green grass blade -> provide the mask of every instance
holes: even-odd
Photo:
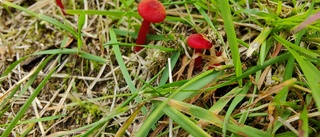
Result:
[[[305,48],[303,48],[286,40],[281,37],[277,35],[274,35],[274,38],[279,42],[284,45],[286,45],[286,47],[289,47],[297,52],[302,52],[309,56],[313,59],[316,59],[320,57],[320,55],[316,53],[312,52],[312,51]]]
[[[232,98],[233,97],[237,95],[241,90],[241,88],[237,87],[233,89],[220,98],[209,110],[216,114],[217,114],[221,111],[223,110],[223,109],[229,102]]]
[[[225,120],[224,118],[222,129],[223,129],[222,132],[223,130],[223,135],[226,136],[227,131],[227,127],[228,121],[232,113],[238,104],[243,100],[250,88],[250,87],[252,84],[251,82],[247,82],[244,86],[243,89],[239,88],[235,88],[235,90],[240,90],[240,92],[237,92],[237,93],[234,98],[229,107],[228,108],[228,109],[225,115]]]
[[[247,51],[246,54],[247,57],[251,57],[252,53],[259,48],[261,44],[265,41],[266,41],[267,37],[268,37],[272,30],[273,29],[269,27],[265,27],[267,28],[264,28],[258,36],[250,45],[250,46]]]
[[[78,22],[78,30],[77,37],[78,35],[77,41],[78,49],[80,52],[82,45],[83,41],[82,43],[82,38],[81,33],[82,35],[82,29],[84,25],[86,20],[85,21],[86,17],[85,19],[85,14],[82,12],[79,17]]]
[[[260,11],[256,9],[243,9],[238,11],[237,10],[237,14],[241,12],[242,13],[244,13],[252,15],[256,15],[257,17],[257,18],[266,20],[267,21],[278,19],[280,18],[276,15],[269,13],[268,13],[264,11]]]
[[[159,40],[168,41],[176,39],[174,38],[176,37],[172,34],[148,34],[147,37],[148,40]],[[129,35],[131,37],[135,39],[137,38],[138,34],[138,32],[135,32],[126,30],[118,29],[114,29],[114,33],[115,31],[116,35],[121,36],[125,36],[125,37]],[[126,44],[128,44],[127,42]],[[120,43],[119,45],[121,45]]]
[[[320,72],[311,62],[307,60],[302,56],[298,54],[295,50],[291,49],[291,47],[292,43],[287,45],[288,42],[279,36],[275,35],[274,37],[278,42],[283,43],[283,44],[289,51],[297,61],[303,72],[308,82],[308,86],[309,86],[312,92],[312,95],[314,99],[317,106],[318,110],[320,110],[320,92],[317,91],[320,89],[319,81],[320,83]]]
[[[59,49],[54,49],[46,50],[35,53],[34,54],[34,55],[47,54],[76,54],[83,58],[90,60],[95,61],[102,63],[106,63],[106,59],[99,56],[88,53],[83,51],[79,51],[79,50],[75,48],[71,49],[61,48]]]
[[[132,113],[126,121],[126,122],[122,124],[122,126],[117,132],[115,136],[115,137],[119,137],[124,136],[126,130],[128,130],[129,126],[132,124],[135,119],[135,117],[139,114],[141,109],[144,104],[140,104],[142,105],[139,105],[137,109]]]
[[[162,46],[148,45],[141,45],[144,46],[146,48],[150,48],[157,49],[167,52],[173,52],[177,51],[176,49],[164,47]],[[114,42],[109,42],[105,44],[103,45],[105,46],[109,46],[110,44],[110,46],[115,45],[128,46],[132,46],[130,47],[136,46],[136,44],[124,43],[120,42],[112,43]]]
[[[82,51],[80,51],[78,55],[82,58],[89,59],[87,60],[96,61],[102,63],[106,63],[106,59],[99,56],[95,55]]]
[[[294,132],[290,131],[288,132],[280,133],[275,135],[274,137],[296,137],[297,136]]]
[[[194,5],[200,13],[204,18],[204,19],[212,29],[218,37],[224,47],[226,47],[223,37],[222,37],[213,24],[210,17],[208,15],[204,10],[199,4],[201,2],[195,2]]]
[[[113,45],[112,47],[116,57],[118,63],[120,67],[120,69],[125,79],[127,84],[128,84],[129,88],[130,89],[132,93],[134,93],[138,92],[134,85],[132,81],[129,73],[122,58],[120,49],[118,45]],[[117,39],[115,34],[113,30],[114,29],[111,29],[109,30],[110,34],[111,42],[117,43]],[[136,98],[139,99],[135,101],[139,102],[142,100],[139,98],[140,99]]]
[[[298,128],[300,128],[299,135],[301,137],[309,137],[309,128],[308,119],[308,115],[307,106],[305,106],[304,105],[303,110],[300,115],[300,119],[302,123],[301,127]]]
[[[32,84],[35,80],[36,79],[36,75],[39,73],[40,69],[43,65],[40,65],[40,68],[37,68],[35,71],[31,72],[28,80],[24,86],[21,90],[17,97],[12,101],[12,102],[16,100],[22,96],[20,95],[23,95]],[[19,90],[22,83],[20,82],[21,83],[16,83],[16,86],[15,87],[11,87],[7,92],[9,92],[9,95],[5,97],[5,99],[1,102],[0,106],[0,110],[4,110],[8,109],[6,107],[8,106],[6,106],[8,102],[9,102],[11,98],[12,99],[18,90]],[[6,112],[4,111],[0,113],[1,116]],[[13,90],[10,90],[11,89]]]
[[[222,18],[224,22],[224,27],[226,31],[227,38],[231,51],[232,58],[236,75],[237,77],[241,75],[242,73],[242,66],[240,58],[240,56],[237,39],[231,13],[230,8],[229,0],[218,0],[219,6],[219,8],[221,12]],[[239,79],[238,82],[241,87],[242,85],[242,79]]]
[[[19,122],[16,123],[18,124],[25,124],[32,123],[43,122],[53,120],[58,119],[65,116],[66,115],[54,115],[56,116],[41,117],[42,118],[31,119]],[[1,127],[10,125],[8,124],[3,124],[1,125],[0,126]]]
[[[208,91],[223,87],[229,85],[233,83],[231,82],[236,82],[238,80],[246,77],[257,72],[258,71],[264,69],[266,67],[275,63],[283,61],[288,59],[288,55],[290,54],[288,51],[287,53],[283,53],[283,54],[274,58],[267,60],[269,61],[263,62],[265,63],[261,65],[257,65],[248,69],[241,75],[221,84],[205,89],[208,90]]]
[[[164,85],[168,80],[169,76],[169,66],[168,63],[165,67],[165,69],[162,75],[160,80],[159,85],[160,86]],[[180,52],[175,52],[171,55],[170,60],[171,58],[171,67],[172,65],[171,71],[173,70],[180,56]]]
[[[123,59],[122,58],[121,52],[119,46],[117,45],[113,45],[112,48],[114,52],[121,71],[128,86],[132,94],[139,92],[138,91],[133,83],[131,79],[131,77],[126,67]],[[116,43],[117,41],[116,35],[113,30],[112,28],[108,31],[110,31],[110,36],[111,40],[109,41]],[[145,107],[143,107],[141,111],[145,116],[147,113],[147,111]],[[139,95],[135,99],[137,103],[141,102],[142,100]]]
[[[283,119],[287,119],[290,115],[291,111],[287,109],[280,106],[281,104],[278,102],[282,102],[286,101],[286,100],[288,93],[289,89],[288,87],[284,87],[281,91],[280,90],[274,98],[272,102],[274,102],[276,104],[275,108],[276,110],[274,111],[278,112],[282,112],[280,113],[281,115],[279,116]],[[278,129],[284,124],[279,121],[276,121],[273,125],[271,129],[270,127],[267,131],[267,133],[271,134],[275,134]]]
[[[6,5],[17,9],[25,12],[35,17],[48,22],[51,24],[52,24],[57,27],[67,31],[72,34],[75,38],[77,38],[77,34],[75,30],[71,27],[60,22],[48,16],[42,14],[38,14],[31,11],[27,9],[13,3],[6,1],[1,2]]]
[[[223,116],[220,116],[210,111],[203,108],[199,107],[195,105],[189,104],[184,102],[173,100],[168,101],[169,105],[177,109],[193,116],[200,119],[208,122],[216,126],[221,127],[222,127],[224,118]],[[261,137],[270,137],[270,135],[258,129],[245,125],[240,124],[238,123],[234,120],[230,118],[228,121],[227,128],[227,130],[232,132],[238,135],[244,136]]]
[[[123,108],[120,108],[116,109],[109,113],[108,114],[108,115],[103,118],[102,118],[98,121],[94,123],[83,126],[76,129],[71,130],[69,131],[54,133],[48,137],[66,136],[65,135],[78,133],[85,130],[87,131],[82,134],[81,133],[81,137],[87,137],[93,134],[95,130],[97,130],[104,124],[108,121],[116,116],[129,110],[128,106]]]
[[[196,124],[192,121],[191,121],[189,117],[186,116],[173,107],[167,105],[167,106],[164,107],[163,110],[165,113],[167,115],[175,122],[189,133],[194,136],[205,137],[209,137],[211,136],[207,133]]]
[[[10,72],[11,73],[14,68],[18,66],[16,65],[18,65],[22,62],[29,58],[31,56],[25,56],[23,57],[18,60],[14,62],[8,67],[7,67],[3,73],[1,75],[0,79],[3,77],[7,76]],[[1,84],[1,80],[0,82]]]
[[[41,51],[34,53],[34,55],[49,54],[76,54],[78,53],[78,49],[75,48],[71,49],[63,48],[59,48],[61,49],[52,49]]]
[[[21,108],[9,125],[5,130],[1,136],[1,137],[5,137],[9,136],[9,135],[14,127],[15,127],[18,122],[24,115],[24,114],[27,110],[31,104],[40,92],[44,86],[45,86],[47,82],[51,77],[51,75],[55,72],[56,68],[52,70],[48,73],[48,74],[37,87],[31,95],[26,101]],[[47,61],[50,60],[52,56],[46,59]],[[37,76],[37,72],[34,76],[36,77]],[[40,66],[39,71],[41,68]],[[45,64],[45,63],[46,62],[42,63]]]
[[[116,11],[100,10],[66,10],[65,9],[66,13],[71,14],[80,14],[82,13],[90,15],[100,15],[111,16],[120,17],[126,14],[131,14],[135,16],[135,17],[139,17],[139,14],[137,13],[131,13],[133,12],[128,13],[121,11]]]
[[[13,102],[22,96],[28,89],[33,83],[37,77],[36,77],[37,75],[40,71],[47,63],[53,56],[54,55],[51,55],[40,64],[39,67],[35,68],[35,71],[29,72],[31,73],[24,78],[29,78],[27,82],[25,83],[23,88],[22,88],[20,92],[17,96],[13,101]],[[6,110],[7,108],[6,104],[12,99],[15,94],[20,88],[21,85],[23,81],[22,82],[18,82],[14,88],[14,86],[10,88],[7,92],[9,92],[9,95],[1,102],[0,106],[0,110]],[[7,111],[2,111],[0,114],[1,116]],[[15,62],[15,63],[19,62],[25,59],[21,59]],[[15,67],[11,66],[8,68],[13,67],[13,68]],[[30,56],[25,56],[28,57]],[[10,90],[11,89],[13,90]]]
[[[155,101],[156,106],[154,110],[152,112],[146,119],[143,123],[142,125],[135,135],[137,137],[147,136],[148,132],[149,132],[151,127],[163,114],[163,112],[162,112],[167,103],[170,99],[183,100],[195,93],[184,92],[180,92],[183,90],[192,89],[196,90],[201,88],[210,82],[218,76],[221,75],[221,72],[218,72],[211,70],[208,71],[203,73],[193,78],[177,89],[173,91],[166,101],[165,101],[160,104],[159,102],[158,105]],[[165,113],[170,113],[166,111],[165,111]]]

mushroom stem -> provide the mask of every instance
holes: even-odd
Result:
[[[138,11],[141,17],[144,19],[141,26],[136,42],[137,46],[134,47],[134,52],[136,52],[140,51],[143,47],[138,45],[146,44],[145,43],[146,39],[146,37],[150,27],[150,23],[159,23],[163,21],[166,17],[166,13],[165,8],[162,4],[162,3],[157,0],[141,0],[141,1],[138,6]]]
[[[145,44],[147,34],[149,30],[151,22],[145,20],[144,19],[140,28],[140,30],[138,34],[137,41],[136,39],[136,44],[141,45]],[[139,52],[139,51],[144,48],[141,46],[135,46],[134,49],[135,52]]]
[[[200,70],[201,68],[202,61],[202,57],[201,56],[197,56],[199,57],[195,58],[194,64],[194,68]],[[201,54],[203,50],[201,49],[195,49],[194,51],[194,55],[198,53],[200,53]]]
[[[66,15],[65,9],[63,4],[61,0],[56,0],[56,3],[60,8],[64,16],[65,15]]]

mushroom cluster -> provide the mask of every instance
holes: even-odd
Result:
[[[139,52],[143,48],[142,44],[143,46],[145,44],[147,35],[150,28],[151,23],[159,23],[165,20],[166,16],[166,12],[165,8],[162,3],[157,0],[141,0],[141,1],[138,5],[138,12],[143,19],[136,41],[136,45],[137,44],[134,48],[134,52]],[[194,60],[194,68],[198,70],[202,69],[201,63],[202,65],[202,53],[204,49],[210,49],[212,46],[212,42],[202,34],[193,34],[188,37],[187,42],[187,43],[190,47],[194,49],[194,55],[198,55]],[[66,15],[65,9],[63,4],[61,0],[56,0],[56,3],[59,7],[64,15]],[[211,68],[214,66],[218,66],[220,64],[213,64],[213,65],[208,68]]]
[[[138,11],[141,17],[144,19],[140,28],[136,42],[137,45],[141,45],[145,44],[147,34],[149,30],[151,22],[152,23],[159,23],[163,21],[166,17],[166,12],[165,8],[162,4],[162,3],[157,0],[143,0],[139,3],[138,7]],[[135,46],[134,49],[135,52],[138,52],[144,47],[140,46]]]

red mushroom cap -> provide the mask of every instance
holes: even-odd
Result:
[[[212,43],[204,36],[200,34],[193,34],[189,36],[187,42],[190,47],[196,49],[210,49],[212,47]]]
[[[165,8],[162,4],[162,3],[157,0],[143,0],[139,3],[138,7],[138,11],[142,18],[144,18],[144,20],[154,23],[158,23],[163,21],[166,17],[166,12]]]

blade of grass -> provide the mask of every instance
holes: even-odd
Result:
[[[21,90],[19,94],[12,102],[16,100],[22,96],[32,84],[35,81],[36,77],[36,76],[44,66],[52,57],[53,56],[50,56],[42,62],[38,67],[33,70],[27,75],[22,79],[10,88],[7,90],[5,94],[1,96],[0,101],[1,101],[0,110],[6,110],[7,108],[6,106],[8,102],[12,99],[15,94],[20,88],[21,84],[27,80],[28,80],[25,84],[23,88]],[[0,115],[2,116],[6,111],[1,111]],[[15,68],[12,66],[19,65],[17,64],[11,64],[13,65],[8,68],[9,69],[10,67]],[[15,63],[19,62],[21,61],[17,61]],[[22,57],[21,60],[24,60]],[[6,95],[9,94],[9,96]]]
[[[294,67],[295,58],[291,55],[290,55],[286,65],[285,74],[284,72],[283,80],[287,80],[291,78],[292,78],[293,71]],[[285,101],[287,97],[287,95],[289,91],[288,89],[284,89],[285,91],[279,93],[284,93],[282,94],[277,94],[275,98],[275,100],[281,101]],[[302,37],[306,32],[303,28],[303,31],[299,31],[296,36],[295,45],[299,45],[300,41],[301,41]],[[277,131],[282,125],[282,123],[278,121],[276,121],[271,131],[269,130],[267,131],[271,133],[272,130],[272,134],[275,134]],[[290,110],[285,109],[281,116],[279,116],[283,119],[287,119],[290,116],[291,112]],[[313,0],[310,5],[310,7],[307,13],[305,14],[308,16],[310,16],[312,13],[313,8],[315,4]],[[281,111],[282,107],[277,107],[278,110],[276,111]],[[297,2],[292,2],[295,3]],[[295,29],[294,31],[296,31]],[[287,35],[286,33],[285,35]],[[282,36],[281,34],[280,36]]]
[[[234,110],[239,103],[243,100],[250,88],[250,87],[252,84],[251,82],[247,82],[244,86],[243,89],[239,88],[238,88],[235,90],[240,90],[240,92],[238,92],[235,96],[233,100],[228,108],[228,109],[225,115],[225,119],[224,119],[222,128],[223,136],[226,136],[227,130],[227,125],[231,115]]]
[[[132,113],[126,121],[127,122],[124,122],[120,129],[119,129],[115,135],[115,137],[121,137],[123,136],[125,132],[128,128],[133,122],[134,119],[135,121],[135,118],[139,113],[141,109],[144,105],[145,104],[140,104],[142,105],[139,105],[137,109]]]
[[[221,112],[225,106],[229,103],[229,101],[241,91],[241,88],[237,87],[233,89],[220,98],[209,110],[216,114],[220,114],[218,113]]]
[[[8,67],[7,67],[3,73],[1,75],[0,79],[6,76],[11,73],[13,69],[17,67],[20,63],[24,61],[31,56],[29,55],[30,56],[25,56],[14,62]],[[0,81],[0,85],[1,83],[3,81]]]
[[[65,10],[67,14],[80,14],[82,12],[86,13],[84,14],[93,15],[103,15],[107,16],[120,17],[120,18],[124,16],[129,17],[129,18],[132,17],[140,19],[142,18],[137,12],[131,11],[126,12],[122,11],[118,11],[114,10],[116,11],[102,10]],[[176,21],[182,21],[182,22],[185,20],[179,17],[171,16],[167,16],[165,20]]]
[[[1,110],[6,110],[10,105],[7,103],[13,102],[21,97],[25,92],[32,84],[35,80],[36,78],[37,77],[33,75],[36,75],[38,72],[39,74],[39,69],[37,69],[31,72],[26,76],[18,82],[16,83],[4,93],[5,94],[1,96],[0,101],[2,101],[0,106]],[[18,96],[12,101],[11,100],[19,89],[20,89],[21,84],[27,80],[28,78],[28,80],[24,86],[21,90]],[[0,114],[1,116],[7,111],[2,111]],[[6,95],[9,94],[9,96]]]
[[[210,111],[215,114],[220,114],[218,113],[224,109],[222,108],[225,108],[229,101],[233,99],[233,97],[235,97],[242,89],[243,88],[236,87],[231,90],[231,91],[227,93],[223,96],[215,103],[214,104],[209,110]],[[199,120],[198,123],[198,125],[202,125],[200,126],[205,127],[206,123],[204,120]],[[225,128],[227,127],[223,127],[223,130],[227,129]],[[226,121],[224,122],[227,122],[229,120],[227,119],[224,120],[228,120]]]
[[[246,54],[247,57],[251,57],[252,53],[260,47],[260,45],[264,42],[271,32],[272,30],[273,29],[269,27],[265,27],[267,28],[264,28],[260,34],[258,36],[250,45],[250,46],[247,51]]]
[[[266,67],[275,63],[283,61],[287,59],[288,59],[288,55],[290,55],[290,54],[288,51],[287,53],[283,53],[283,54],[274,58],[270,59],[263,64],[261,65],[257,65],[248,69],[241,75],[221,84],[205,89],[206,91],[215,90],[215,89],[223,87],[229,85],[238,80],[246,77],[250,75],[251,74],[255,73],[260,70],[264,69]]]
[[[78,55],[83,58],[90,60],[95,61],[102,63],[106,63],[106,59],[99,56],[88,53],[83,51],[79,51],[79,50],[75,48],[71,49],[61,48],[59,49],[54,49],[46,50],[34,53],[34,55],[45,54],[74,54]]]
[[[169,76],[169,66],[168,63],[165,67],[164,73],[163,71],[161,78],[160,79],[159,86],[161,86],[165,84],[168,80]],[[172,65],[171,71],[173,70],[180,56],[180,52],[175,52],[171,55],[170,59],[171,59],[170,63],[171,61],[171,67]]]
[[[167,52],[172,52],[177,51],[176,49],[163,47],[163,46],[148,45],[142,45],[146,48],[150,48],[157,49]],[[136,46],[136,44],[132,44],[128,43],[117,42],[113,43],[114,42],[107,42],[109,43],[105,43],[104,46],[109,46],[110,44],[110,46],[114,45],[129,46]]]
[[[155,88],[151,86],[151,82],[154,82],[161,74],[162,73],[163,73],[165,69],[162,69],[162,70],[147,82],[142,80],[141,81],[145,84],[139,89],[143,90],[147,88],[145,87],[149,87],[152,91],[150,91],[154,93],[157,92],[158,94],[159,88],[155,89]],[[137,93],[135,94],[134,94],[131,96],[125,101],[120,105],[119,104],[119,108],[127,106],[133,99],[134,101],[134,98],[139,94]],[[145,93],[147,92],[145,91],[144,91]],[[135,77],[137,77],[136,75]],[[151,108],[153,108],[152,106]]]
[[[78,35],[77,40],[78,50],[81,51],[82,45],[83,41],[82,43],[82,38],[81,33],[82,35],[82,29],[86,21],[85,14],[82,12],[79,17],[78,22],[78,32],[77,37]]]
[[[290,131],[282,133],[280,133],[275,135],[275,137],[293,137],[297,136],[294,132]]]
[[[53,116],[43,117],[35,119],[31,119],[23,121],[17,122],[17,126],[19,124],[23,124],[34,123],[48,121],[56,119],[58,119],[65,116],[66,115],[57,115]],[[0,127],[7,126],[10,124],[1,124]]]
[[[320,92],[317,91],[320,89],[319,81],[320,83],[320,72],[310,61],[306,60],[294,50],[292,49],[291,48],[292,43],[287,45],[288,41],[287,41],[279,36],[275,35],[274,34],[274,38],[279,42],[283,44],[283,46],[285,46],[297,61],[300,67],[308,82],[308,86],[309,86],[312,92],[312,95],[314,99],[317,106],[318,110],[320,110]]]
[[[171,95],[169,96],[167,100],[162,102],[163,103],[158,102],[154,102],[156,106],[154,110],[153,109],[150,115],[149,115],[143,123],[139,130],[138,130],[134,136],[139,137],[143,136],[147,136],[148,132],[149,132],[151,127],[150,126],[154,124],[161,116],[162,118],[163,112],[161,111],[163,111],[168,115],[174,115],[174,112],[170,111],[164,111],[164,107],[166,107],[167,103],[170,99],[183,100],[188,97],[195,93],[191,92],[193,93],[184,92],[180,92],[183,90],[190,89],[194,89],[194,90],[202,88],[204,86],[210,82],[215,78],[220,75],[221,75],[222,71],[221,72],[217,72],[212,70],[209,70],[193,78],[183,85],[177,89],[173,91]],[[170,113],[172,114],[167,114]]]
[[[172,34],[158,34],[156,35],[148,34],[147,37],[148,40],[160,40],[165,41],[174,40],[175,38],[176,37]],[[126,30],[118,29],[114,29],[114,33],[115,31],[116,35],[121,36],[128,36],[128,35],[133,38],[136,39],[138,35],[138,33],[136,32]]]
[[[311,57],[312,59],[316,59],[320,57],[320,55],[316,53],[312,52],[312,51],[305,48],[303,48],[286,40],[281,37],[277,35],[276,35],[273,37],[277,40],[281,40],[279,42],[284,45],[286,45],[290,47],[290,49],[292,49],[296,51],[297,52],[302,52],[309,56],[305,56],[307,57]]]
[[[219,32],[217,30],[213,24],[210,17],[208,15],[204,10],[199,4],[202,4],[198,1],[194,3],[194,5],[203,17],[204,19],[212,29],[218,37],[223,46],[226,47],[226,45],[223,38]]]
[[[210,82],[214,81],[214,79],[215,79],[221,75],[222,75],[222,72],[214,72],[213,74],[209,75],[202,75],[202,76],[201,80],[197,80],[190,83],[188,83],[192,85],[186,87],[186,88],[179,91],[181,93],[175,93],[178,94],[172,97],[173,99],[182,101],[183,100],[190,97],[195,94],[198,94],[198,90],[209,83]],[[176,116],[176,110],[168,109],[167,108],[168,106],[166,105],[162,110],[164,111],[160,113],[158,111],[155,115],[147,117],[150,119],[154,119],[153,123],[156,123],[158,119],[160,119],[164,113],[170,117],[171,118],[172,116],[173,120],[178,121],[176,118],[176,120],[173,118],[178,117],[178,118],[182,116]],[[152,102],[159,108],[155,108],[160,110],[159,106],[161,105],[161,102],[155,101],[156,102]],[[192,79],[187,82],[183,82],[184,84],[178,87],[182,87],[192,80],[194,79]],[[187,90],[194,91],[192,92],[183,92],[182,91]],[[174,94],[178,89],[174,90],[171,90]],[[163,87],[170,84],[172,84],[171,83],[167,84],[162,86]],[[145,130],[149,130],[151,129],[147,129]],[[179,123],[182,124],[184,123]],[[187,120],[186,122],[188,122]],[[185,129],[187,129],[186,127]]]
[[[318,11],[318,12],[313,15],[312,15],[305,20],[305,21],[294,27],[293,33],[296,33],[305,28],[309,25],[315,22],[320,19],[320,11]],[[310,9],[313,9],[311,6]]]
[[[189,117],[186,116],[173,107],[166,105],[163,109],[164,113],[165,111],[167,115],[180,126],[184,129],[189,133],[194,136],[205,137],[209,137],[211,136],[196,124],[192,121],[191,121]]]
[[[51,137],[64,136],[71,134],[77,134],[82,131],[87,131],[83,133],[82,132],[81,137],[87,137],[93,134],[94,131],[99,129],[102,125],[107,123],[108,121],[116,116],[129,110],[129,107],[121,107],[123,108],[119,108],[115,109],[107,114],[104,118],[102,118],[98,121],[94,123],[83,126],[76,129],[71,130],[69,131],[57,132],[47,136],[47,137]]]
[[[9,135],[14,127],[15,127],[18,122],[23,116],[28,109],[31,104],[40,92],[44,86],[45,86],[47,82],[51,77],[51,76],[55,71],[57,67],[56,67],[48,73],[48,74],[37,87],[31,95],[26,101],[20,109],[19,111],[10,123],[8,127],[5,130],[1,136],[1,137],[5,137],[9,136]],[[53,55],[52,56],[47,58],[46,60],[49,61]],[[44,64],[46,64],[46,62],[43,62],[42,65],[44,68]],[[39,71],[43,68],[41,67],[38,67]],[[38,73],[37,73],[32,76],[35,77],[36,77]]]
[[[111,16],[120,17],[126,15],[124,14],[129,14],[135,17],[140,18],[141,18],[138,13],[134,12],[130,12],[118,11],[100,10],[65,10],[67,14],[78,14],[82,13],[90,15],[100,15]]]
[[[131,79],[131,77],[128,71],[122,58],[121,52],[119,46],[120,45],[113,45],[112,48],[114,52],[121,71],[128,86],[132,94],[139,92],[138,91],[133,83]],[[115,43],[117,42],[117,38],[115,33],[112,28],[108,31],[110,32],[110,36],[111,42]],[[135,99],[137,103],[141,102],[142,98],[141,100],[140,96],[136,96]],[[147,114],[147,110],[144,106],[141,111],[145,115]]]
[[[271,47],[272,46],[267,47],[267,45],[271,45],[272,42],[273,44],[273,39],[268,39],[268,40],[263,42],[261,46],[260,51],[259,59],[257,63],[257,64],[262,65],[265,61],[268,53]],[[251,107],[249,107],[242,113],[238,121],[240,124],[244,124],[250,114],[248,113],[251,111]],[[261,70],[257,70],[255,74],[256,76],[254,81],[258,83],[259,80],[261,75]],[[256,95],[258,87],[256,86],[258,85],[254,85],[252,93],[254,95]],[[256,96],[253,96],[249,98],[248,104],[254,103],[253,102]],[[231,137],[235,137],[237,135],[233,134],[232,133]],[[244,91],[246,88],[245,87],[244,85]],[[250,84],[249,88],[251,86]],[[250,83],[252,84],[251,81]]]
[[[238,123],[243,124],[244,124],[247,119],[250,115],[250,109],[252,108],[247,108],[241,115],[238,121]],[[247,92],[243,94],[246,94],[252,84],[251,82],[247,82],[250,84],[246,84],[243,88],[243,92],[245,92],[245,91]],[[251,97],[248,102],[248,104],[251,104],[254,100],[256,98],[252,97]],[[256,94],[256,89],[257,91],[256,85],[254,90],[253,88],[253,94]],[[231,137],[235,137],[236,136],[235,134],[231,134]],[[266,113],[262,113],[261,115],[267,115]],[[238,96],[235,98],[240,98],[242,97],[238,97]],[[242,92],[238,93],[241,94],[241,93]],[[252,116],[252,113],[251,114]]]
[[[224,118],[223,116],[220,116],[210,111],[203,108],[199,107],[195,105],[190,104],[172,99],[168,102],[170,106],[195,117],[213,124],[214,125],[220,127],[222,127]],[[261,137],[265,137],[263,136],[269,137],[270,135],[258,129],[245,125],[240,124],[231,118],[228,120],[227,129],[230,131],[238,135],[244,136]],[[162,101],[165,101],[167,99],[162,99]]]
[[[254,15],[257,17],[255,18],[262,19],[263,19],[268,22],[271,22],[276,19],[280,19],[279,18],[277,15],[270,13],[264,12],[266,11],[262,11],[255,9],[244,9],[237,11],[236,14],[240,13],[244,13],[252,15]]]
[[[286,67],[283,78],[283,81],[291,79],[292,77],[294,67],[294,63],[295,61],[292,55],[289,55],[289,57],[286,63]],[[276,95],[273,101],[277,102],[284,101],[286,100],[289,92],[289,90],[288,88],[284,88],[283,90]],[[283,107],[276,106],[276,111],[280,111],[284,112],[279,116],[283,119],[287,119],[290,116],[291,112],[290,110],[286,109],[283,110]],[[278,129],[283,125],[282,122],[278,121],[276,121],[273,126],[273,127],[268,129],[267,132],[270,134],[275,134]],[[287,37],[288,34],[286,33],[281,33],[280,36],[283,37]]]
[[[82,58],[87,59],[91,61],[96,61],[102,63],[106,63],[106,59],[99,56],[95,55],[82,51],[81,51],[77,54]]]
[[[229,0],[218,0],[219,8],[221,12],[222,18],[224,22],[224,27],[226,32],[227,38],[231,51],[232,58],[236,75],[238,78],[242,73],[242,65],[240,60],[240,56],[237,39],[231,13],[230,8]],[[238,80],[238,84],[239,84],[241,88],[242,84],[242,78]]]
[[[281,103],[281,102],[285,102],[286,100],[286,98],[288,94],[289,89],[288,87],[284,87],[281,91],[279,91],[272,101],[275,105],[275,111],[279,113],[280,114],[282,115],[278,116],[283,119],[287,119],[290,116],[291,112],[289,109],[285,108],[284,109]],[[272,127],[267,130],[267,133],[274,135],[279,128],[283,125],[281,122],[277,121],[275,121]]]
[[[300,127],[299,125],[299,136],[302,137],[309,137],[309,129],[308,118],[307,113],[308,115],[307,106],[305,106],[304,105],[303,110],[300,115],[300,119],[302,123]]]
[[[15,4],[8,1],[3,1],[2,3],[10,7],[12,7],[25,12],[35,17],[48,22],[53,25],[64,30],[65,30],[71,34],[72,34],[73,37],[77,38],[77,33],[73,28],[58,21],[48,16],[42,14],[38,14],[31,11],[27,9]]]

